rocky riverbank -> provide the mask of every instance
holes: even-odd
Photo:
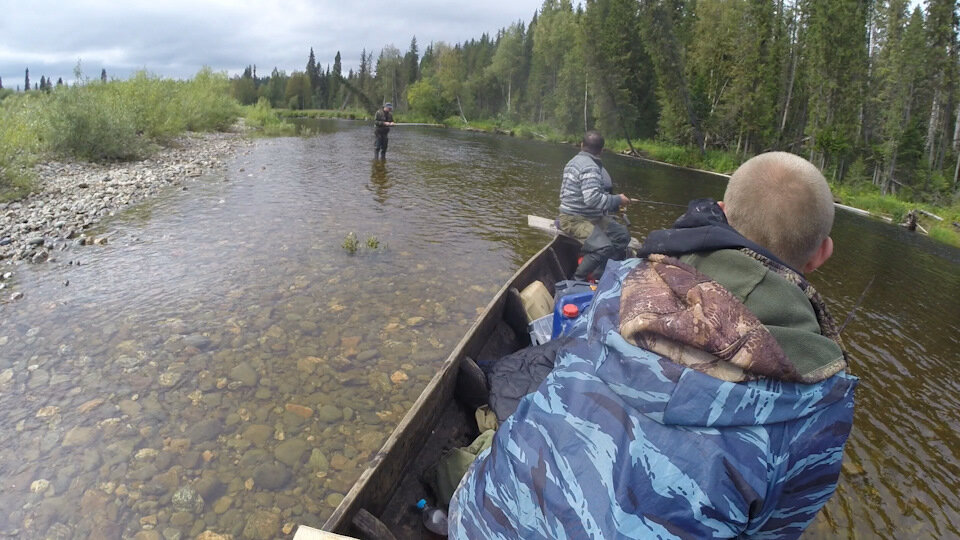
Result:
[[[123,207],[143,200],[172,187],[187,189],[187,184],[222,167],[237,148],[250,144],[249,140],[237,133],[205,133],[186,135],[178,138],[168,147],[142,161],[121,163],[101,164],[82,162],[46,162],[35,167],[38,189],[23,200],[0,204],[0,274],[5,282],[12,276],[13,267],[26,262],[39,264],[58,260],[58,253],[73,245],[100,244],[108,242],[108,235],[93,237],[87,233],[91,227]]]

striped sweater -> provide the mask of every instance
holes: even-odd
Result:
[[[569,161],[564,167],[559,209],[561,213],[592,218],[597,218],[617,210],[620,204],[620,198],[611,194],[612,190],[612,180],[609,174],[598,159],[585,151],[581,152]]]

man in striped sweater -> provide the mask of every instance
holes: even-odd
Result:
[[[585,134],[581,147],[581,152],[567,163],[563,173],[558,222],[559,229],[580,241],[583,245],[582,252],[584,257],[575,274],[575,279],[585,280],[592,272],[601,273],[608,259],[624,259],[631,236],[625,226],[616,221],[610,216],[628,203],[629,199],[624,194],[612,195],[612,179],[600,160],[605,140],[598,131],[589,131]]]

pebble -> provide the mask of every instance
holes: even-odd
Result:
[[[277,460],[292,467],[298,466],[301,463],[303,456],[307,450],[308,446],[306,442],[300,439],[295,438],[284,442],[278,445],[275,450],[274,454]]]
[[[56,406],[45,406],[38,410],[36,414],[36,418],[47,418],[52,417],[60,413],[60,408]],[[5,382],[2,380],[2,376],[0,376],[0,383]]]
[[[91,427],[78,427],[73,428],[66,432],[62,443],[64,447],[82,446],[91,442],[96,434],[96,429]]]
[[[171,524],[177,527],[186,527],[194,522],[194,516],[191,512],[185,511],[180,511],[172,514],[170,521]]]
[[[243,537],[253,540],[270,540],[275,539],[280,529],[280,516],[269,511],[259,510],[250,515],[243,530]]]
[[[177,490],[173,495],[171,502],[174,508],[181,511],[197,513],[201,512],[204,506],[204,500],[197,490],[190,486],[184,486]]]
[[[50,482],[45,479],[39,479],[32,482],[30,486],[30,491],[33,493],[38,494],[46,492],[50,486]]]
[[[245,386],[252,386],[256,385],[259,379],[258,375],[248,363],[244,362],[234,367],[230,372],[230,378],[240,382]]]
[[[233,540],[233,537],[229,535],[224,535],[213,531],[207,530],[197,536],[194,540]]]
[[[341,409],[329,404],[320,407],[317,412],[317,417],[321,422],[332,423],[341,420],[343,416]]]
[[[260,424],[254,424],[245,429],[242,434],[242,438],[261,448],[273,434],[274,430],[271,426]]]
[[[190,178],[201,175],[205,169],[222,166],[223,159],[237,148],[250,143],[234,134],[202,134],[181,137],[171,146],[158,152],[146,160],[130,163],[97,164],[78,162],[47,162],[37,165],[34,170],[39,190],[20,201],[8,204],[0,218],[0,230],[10,231],[0,241],[0,259],[29,260],[39,263],[49,260],[42,255],[33,253],[31,248],[69,240],[78,231],[86,229],[120,208],[158,194],[172,184],[181,185]],[[107,237],[100,237],[90,243],[102,245],[108,243]]]
[[[327,496],[325,500],[326,504],[332,508],[336,508],[343,501],[344,497],[342,494],[336,493],[332,493]]]
[[[300,405],[291,403],[287,403],[285,406],[286,410],[304,419],[308,419],[312,416],[314,411],[310,408],[305,406]]]
[[[255,486],[265,489],[272,490],[278,490],[284,487],[290,480],[292,475],[288,468],[279,464],[262,464],[255,469],[253,473],[253,482]]]
[[[214,513],[218,514],[222,514],[229,510],[231,506],[233,501],[232,497],[226,495],[219,498],[214,504],[213,509]]]
[[[217,419],[208,419],[199,422],[188,429],[186,433],[187,438],[194,444],[210,441],[215,439],[223,432],[224,428],[223,422]]]

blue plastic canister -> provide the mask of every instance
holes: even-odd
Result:
[[[594,291],[589,291],[566,295],[561,297],[556,303],[553,318],[552,339],[568,334],[570,330],[583,313],[590,305],[594,296]]]

